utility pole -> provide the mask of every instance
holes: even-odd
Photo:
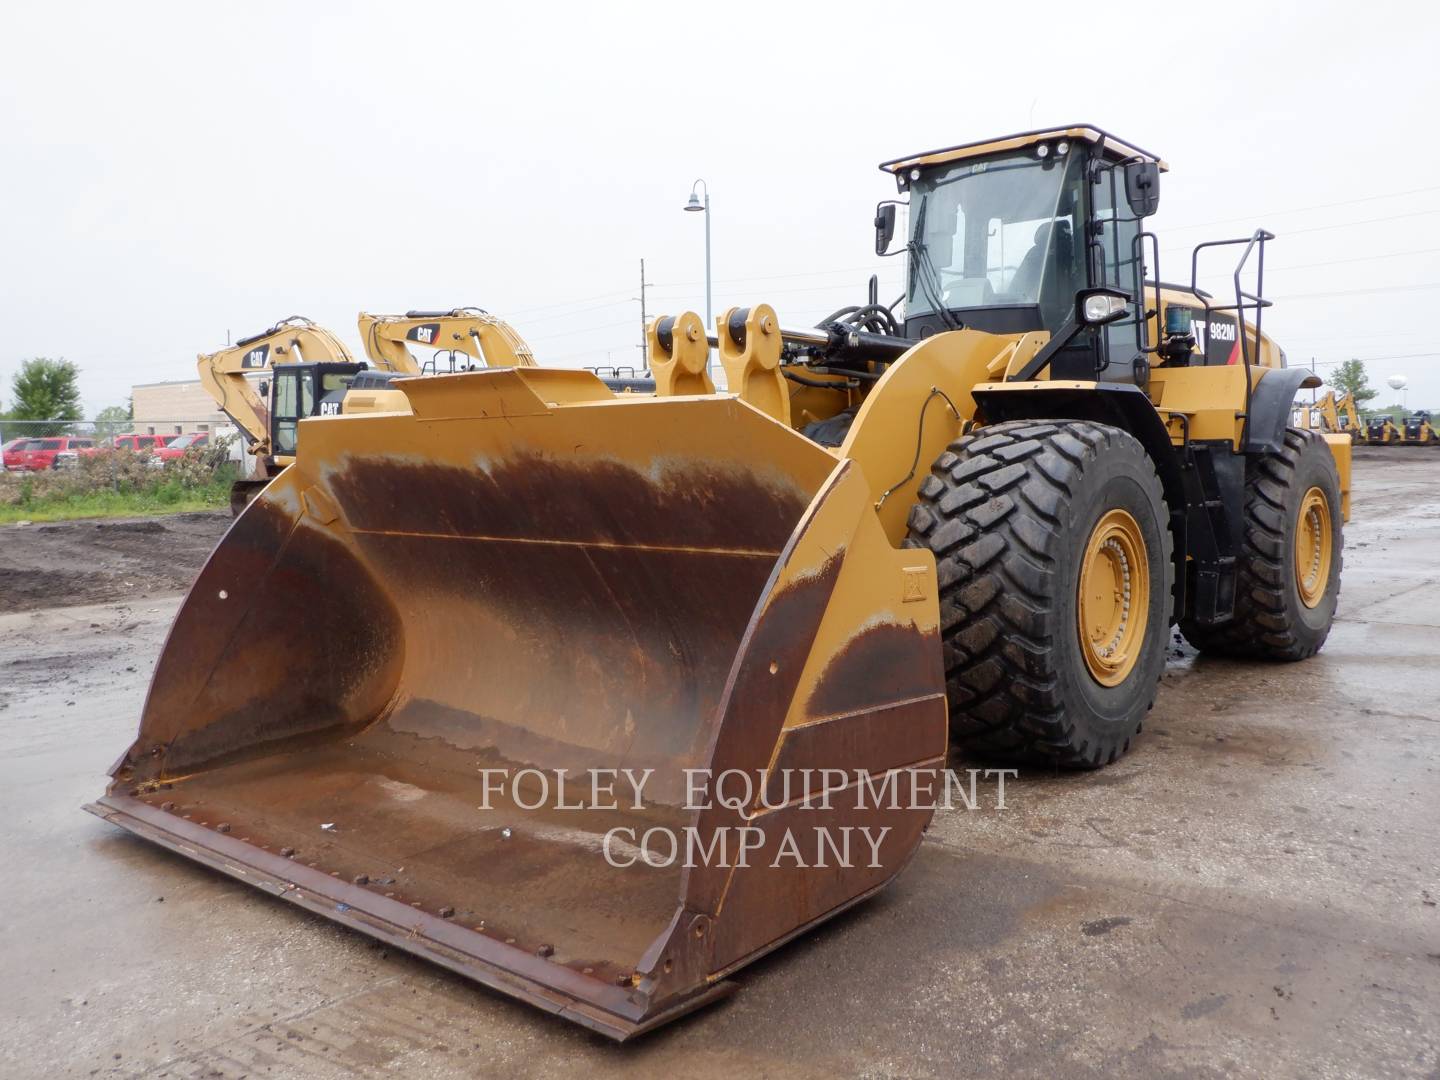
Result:
[[[639,297],[641,324],[640,347],[642,351],[642,371],[649,371],[648,348],[648,320],[646,306],[645,260],[640,258],[640,293]]]

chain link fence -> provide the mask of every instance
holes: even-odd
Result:
[[[147,503],[181,502],[224,489],[244,471],[246,454],[238,431],[230,424],[211,424],[208,430],[197,431],[195,423],[182,421],[148,421],[141,424],[86,421],[0,419],[0,444],[3,448],[3,469],[0,473],[0,511],[86,501],[86,497],[135,495]]]

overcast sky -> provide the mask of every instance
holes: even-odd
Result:
[[[6,4],[0,69],[0,402],[23,358],[61,355],[79,364],[87,411],[124,401],[133,383],[194,377],[194,356],[297,313],[335,329],[359,353],[355,314],[476,304],[509,318],[548,365],[635,362],[639,352],[638,260],[646,258],[651,313],[703,308],[703,219],[680,210],[697,176],[713,188],[715,306],[770,301],[786,324],[805,324],[860,297],[873,269],[888,299],[900,292],[901,262],[873,256],[872,206],[895,191],[879,160],[1052,123],[1094,122],[1168,160],[1158,218],[1165,278],[1188,277],[1188,247],[1203,239],[1271,228],[1268,329],[1297,364],[1367,357],[1373,385],[1396,373],[1410,377],[1409,405],[1440,407],[1440,139],[1435,122],[1440,16],[1432,5],[1274,4],[788,4],[182,3]]]

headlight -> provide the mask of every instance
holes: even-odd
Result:
[[[1129,299],[1124,293],[1106,289],[1098,289],[1082,294],[1080,301],[1080,315],[1083,322],[1092,325],[1100,325],[1114,321],[1124,316],[1128,311]]]

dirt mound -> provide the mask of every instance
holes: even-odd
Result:
[[[89,520],[38,525],[0,527],[0,611],[19,611],[172,594],[185,591],[210,552],[232,522],[228,512],[174,514],[163,518]]]

